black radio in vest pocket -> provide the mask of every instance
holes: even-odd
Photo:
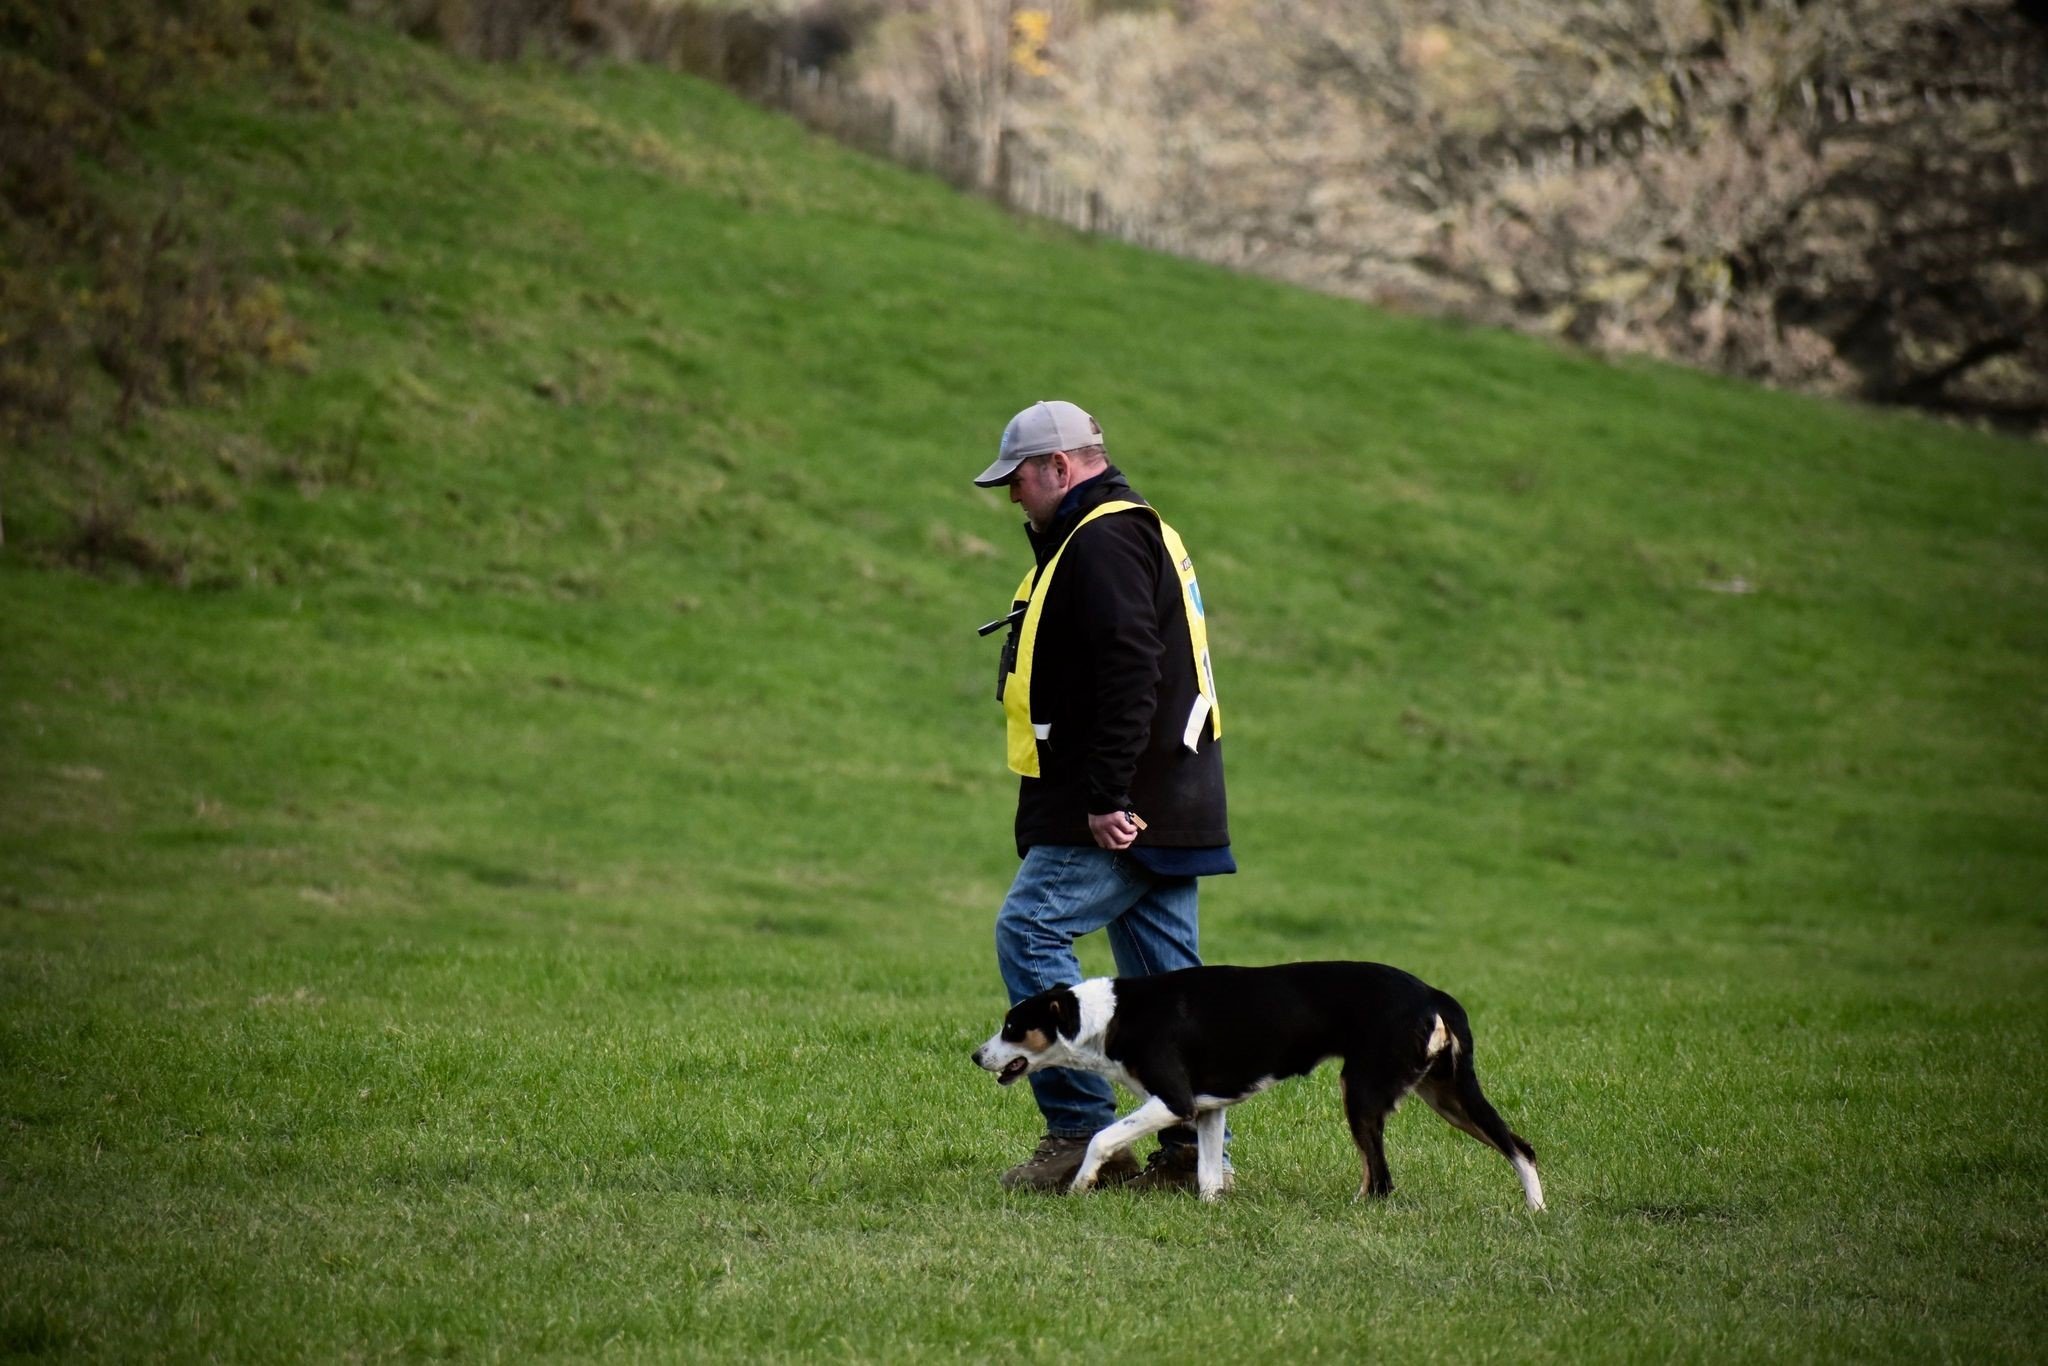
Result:
[[[1007,623],[1011,627],[1000,655],[995,694],[995,700],[999,703],[1003,702],[1008,679],[1015,670],[1022,631],[1022,623],[1028,604],[1020,601],[1009,615],[983,628],[983,633]]]

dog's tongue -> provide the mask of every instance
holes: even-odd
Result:
[[[1029,1064],[1027,1059],[1019,1058],[1007,1064],[998,1077],[999,1085],[1007,1086],[1013,1083],[1025,1074],[1028,1070]]]

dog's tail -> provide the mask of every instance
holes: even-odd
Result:
[[[1473,1064],[1473,1039],[1463,1006],[1445,992],[1434,991],[1436,1026],[1431,1035],[1431,1055],[1428,1067],[1416,1090],[1443,1119],[1500,1152],[1513,1166],[1522,1183],[1529,1208],[1537,1211],[1544,1207],[1542,1186],[1536,1170],[1536,1153],[1526,1139],[1511,1130],[1481,1091]],[[1438,1029],[1449,1036],[1444,1047],[1436,1047]]]
[[[1431,988],[1434,1019],[1426,1047],[1429,1065],[1427,1077],[1446,1083],[1452,1083],[1459,1072],[1468,1070],[1473,1043],[1469,1022],[1461,1004],[1446,992]]]
[[[1448,1050],[1452,1059],[1469,1048],[1469,1039],[1462,1040],[1446,1023],[1445,1015],[1439,1011],[1432,1018],[1430,1031],[1425,1043],[1425,1060],[1433,1070]]]

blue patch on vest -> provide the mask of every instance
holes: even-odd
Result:
[[[1195,611],[1198,616],[1205,618],[1206,614],[1199,590],[1198,583],[1194,578],[1190,577],[1187,581],[1190,597]]]

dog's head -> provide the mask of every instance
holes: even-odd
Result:
[[[998,1032],[972,1053],[974,1064],[997,1074],[998,1084],[1009,1085],[1031,1071],[1061,1065],[1080,1029],[1081,1007],[1073,987],[1058,987],[1034,996],[1011,1008]]]

